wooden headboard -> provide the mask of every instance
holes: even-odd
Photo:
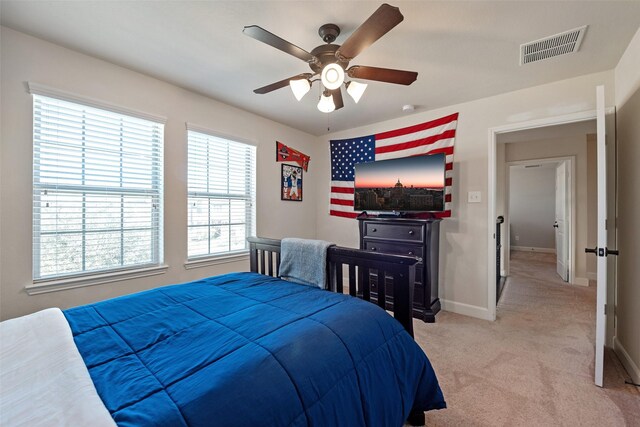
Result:
[[[394,316],[413,338],[413,293],[416,265],[421,259],[417,257],[378,253],[343,247],[333,246],[327,250],[327,271],[329,279],[329,290],[343,294],[345,288],[343,266],[347,267],[348,287],[348,293],[352,296],[376,303],[381,307],[393,311]],[[281,244],[280,240],[255,237],[250,237],[250,271],[277,277],[279,274]],[[372,296],[370,279],[373,273],[377,279],[383,277],[387,280],[376,280],[376,293]],[[392,298],[392,303],[387,298],[386,284],[391,280],[393,285]]]

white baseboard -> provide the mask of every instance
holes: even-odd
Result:
[[[511,250],[520,251],[534,252],[549,253],[556,253],[556,250],[553,248],[541,248],[533,247],[515,246],[511,246]]]
[[[588,287],[589,285],[589,279],[584,277],[575,277],[573,283],[571,284],[575,285]]]
[[[613,344],[614,350],[620,359],[627,372],[631,377],[632,381],[637,384],[640,384],[640,369],[636,363],[632,359],[623,346],[618,340],[616,336],[613,339]]]
[[[477,318],[485,320],[493,320],[489,314],[489,310],[485,307],[481,307],[443,299],[440,299],[442,310],[453,312],[459,314]]]
[[[592,280],[596,281],[597,279],[597,273],[595,272],[587,272],[587,278],[588,280]]]

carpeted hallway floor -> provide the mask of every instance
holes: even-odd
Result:
[[[555,256],[550,254],[514,252],[511,259],[511,274],[499,303],[496,322],[489,322],[447,312],[438,313],[436,324],[414,323],[416,339],[432,361],[448,404],[448,409],[427,413],[427,426],[640,426],[640,390],[623,382],[627,375],[613,352],[608,350],[605,360],[605,386],[602,390],[593,384],[593,348],[595,325],[595,286],[586,287],[572,286],[562,282],[555,273]]]

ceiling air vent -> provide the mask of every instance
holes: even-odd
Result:
[[[520,65],[538,61],[566,54],[577,52],[579,49],[587,28],[587,25],[581,27],[541,39],[520,45]]]

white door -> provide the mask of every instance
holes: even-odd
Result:
[[[553,225],[555,232],[555,237],[557,260],[557,273],[566,283],[569,279],[568,258],[568,240],[567,225],[568,221],[567,214],[568,214],[566,193],[567,193],[568,172],[566,162],[562,161],[556,168],[555,203],[555,221]]]
[[[607,283],[608,279],[607,270],[607,229],[606,225],[607,217],[607,152],[606,139],[604,86],[598,86],[596,90],[597,104],[597,201],[598,205],[597,212],[597,284],[596,317],[595,365],[595,384],[601,387],[603,386],[603,372],[605,337],[606,327],[605,306],[607,302]]]

